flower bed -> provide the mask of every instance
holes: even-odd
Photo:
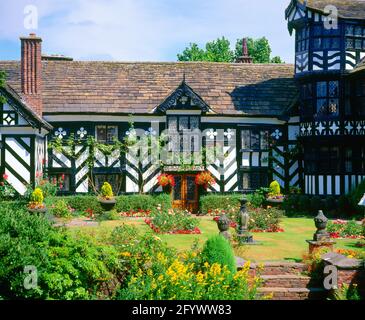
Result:
[[[230,227],[233,228],[237,228],[238,224],[235,222],[231,221],[230,223]],[[218,221],[220,217],[218,216],[217,216],[213,218],[213,221],[217,222]]]
[[[144,210],[140,209],[138,210],[131,210],[126,212],[122,212],[119,214],[123,217],[149,217],[151,215],[152,211],[153,210]]]
[[[176,210],[171,209],[167,210],[159,210],[154,214],[153,218],[145,219],[145,221],[156,233],[169,234],[200,234],[201,232],[198,228],[199,220],[193,217],[190,212],[186,211]]]
[[[330,221],[328,224],[327,229],[329,233],[331,238],[335,239],[339,239],[343,238],[348,239],[363,239],[365,238],[363,232],[363,226],[355,221],[334,220],[336,221]]]
[[[162,234],[201,234],[201,230],[197,227],[191,230],[179,230],[165,231],[165,232],[160,230],[160,228],[159,228],[153,224],[152,219],[145,219],[145,223],[150,226],[150,227],[155,233]]]

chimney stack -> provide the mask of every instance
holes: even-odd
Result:
[[[42,39],[38,37],[32,32],[28,37],[21,37],[21,90],[23,98],[26,102],[38,115],[42,117],[43,110],[42,97],[42,66],[41,47]]]
[[[253,63],[253,59],[249,56],[247,44],[247,39],[245,38],[243,38],[242,45],[242,56],[238,57],[237,61],[235,62],[240,63],[249,63],[249,64]]]

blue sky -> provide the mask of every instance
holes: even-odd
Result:
[[[292,63],[294,59],[294,39],[288,34],[284,11],[290,0],[140,0],[15,0],[0,2],[0,60],[18,60],[20,56],[20,45],[19,36],[34,32],[43,39],[43,52],[49,54],[63,54],[72,57],[76,60],[154,61],[176,61],[176,55],[193,41],[202,46],[208,41],[224,36],[230,40],[232,48],[238,38],[247,37],[257,38],[264,36],[268,38],[273,50],[273,55],[279,55],[287,62]],[[35,5],[38,13],[38,28],[34,30],[25,28],[24,23],[24,8],[30,4]]]

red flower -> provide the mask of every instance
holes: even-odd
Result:
[[[216,183],[215,179],[209,171],[207,171],[197,174],[195,180],[195,184],[199,186],[203,186],[206,190],[210,185],[215,185]]]
[[[6,180],[8,180],[9,176],[8,175],[4,173],[3,175],[3,179]]]
[[[163,187],[172,186],[172,187],[175,186],[175,180],[173,176],[171,175],[166,174],[162,174],[157,178],[159,186]]]

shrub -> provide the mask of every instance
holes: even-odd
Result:
[[[134,211],[143,210],[145,211],[150,210],[156,210],[158,206],[165,210],[172,208],[171,196],[167,194],[161,194],[157,195],[126,195],[118,197],[117,198],[116,210],[119,212],[128,212],[134,210]]]
[[[277,196],[281,194],[281,188],[279,183],[276,180],[272,182],[271,183],[269,187],[270,191],[270,195],[273,196]]]
[[[105,199],[109,199],[113,198],[114,194],[113,195],[112,187],[108,182],[104,182],[104,183],[101,189],[101,197]]]
[[[44,198],[42,190],[40,188],[36,188],[33,192],[31,196],[31,202],[33,202],[38,205],[39,205],[43,204]]]
[[[171,198],[170,195],[164,194],[157,195],[125,195],[116,197],[117,202],[115,208],[118,213],[125,212],[143,210],[145,211],[150,210],[155,210],[159,206],[163,209],[170,209],[172,206]],[[46,199],[47,205],[52,205],[58,199],[62,199],[66,201],[66,203],[76,211],[85,213],[91,210],[95,215],[99,215],[103,213],[103,210],[98,200],[95,196],[85,195],[76,195],[72,196],[68,196],[53,198]]]
[[[248,204],[255,208],[259,208],[263,206],[264,205],[266,201],[266,197],[270,191],[268,188],[261,188],[257,190],[254,193],[247,195]]]
[[[276,208],[270,208],[266,209],[260,208],[250,209],[249,216],[250,214],[249,228],[250,230],[263,231],[280,231],[280,223],[283,216],[282,211]]]
[[[100,221],[108,221],[119,220],[121,217],[115,209],[114,210],[108,211],[106,211],[97,216],[97,220]]]
[[[257,277],[250,279],[249,272],[250,263],[247,263],[243,269],[234,274],[225,266],[214,264],[205,263],[200,272],[195,272],[193,264],[188,264],[178,259],[171,261],[165,258],[163,254],[158,254],[155,260],[147,271],[141,270],[134,276],[132,276],[126,286],[121,289],[118,296],[119,300],[256,300],[260,299],[257,293],[262,281]]]
[[[363,231],[363,227],[355,221],[351,221],[347,222],[342,220],[338,220],[334,221],[329,221],[327,227],[327,231],[334,237],[344,237],[342,238],[351,237],[358,237],[362,235]]]
[[[72,210],[74,210],[70,207],[68,205],[66,201],[62,199],[60,199],[55,202],[55,203],[50,209],[51,214],[52,214],[57,217],[62,218],[71,218],[72,216]]]
[[[7,180],[8,180],[8,177],[5,173],[1,179],[0,177],[0,199],[1,201],[8,200],[13,200],[18,198],[19,196],[19,195],[14,188]]]
[[[208,195],[200,197],[200,212],[203,214],[210,214],[214,213],[217,209],[220,213],[224,210],[228,212],[238,212],[240,208],[240,204],[242,199],[242,195],[238,194],[228,195],[217,195],[211,194],[213,195]]]
[[[116,250],[112,247],[96,245],[92,238],[80,235],[70,236],[64,229],[55,229],[45,218],[35,215],[30,215],[24,210],[16,210],[0,207],[0,296],[6,299],[94,299],[99,291],[101,284],[119,275],[120,264]],[[24,288],[25,275],[24,266],[34,266],[37,270],[37,288],[29,291]]]
[[[237,270],[237,268],[233,250],[228,240],[227,240],[222,236],[218,235],[212,237],[207,240],[204,246],[202,253],[202,258],[204,262],[208,262],[211,266],[216,263],[227,267],[230,272],[234,274]]]
[[[323,209],[323,204],[321,198],[317,196],[313,196],[315,197],[311,197],[310,200],[309,207],[310,209],[313,213]]]
[[[189,212],[181,210],[176,210],[171,209],[167,210],[161,210],[156,212],[153,216],[152,222],[156,232],[160,233],[164,233],[173,232],[173,233],[181,231],[200,231],[197,228],[200,221],[192,216]],[[146,220],[147,222],[150,220]]]

